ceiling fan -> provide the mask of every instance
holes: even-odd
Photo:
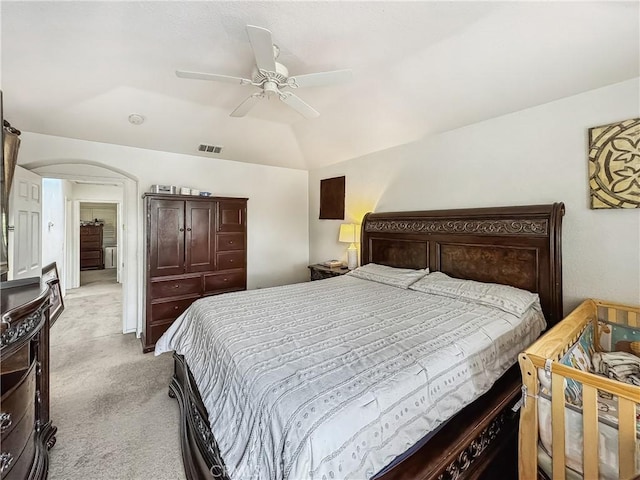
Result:
[[[316,118],[320,113],[289,90],[304,87],[313,87],[341,83],[350,80],[352,76],[351,70],[341,70],[313,73],[294,76],[290,76],[287,68],[276,60],[279,54],[279,48],[273,43],[271,32],[264,28],[251,25],[247,25],[247,31],[255,59],[251,79],[225,75],[177,70],[176,75],[181,78],[209,80],[260,87],[261,91],[251,95],[240,104],[229,116],[236,117],[244,117],[261,99],[275,96],[306,118]]]

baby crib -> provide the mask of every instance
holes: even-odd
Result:
[[[640,387],[591,373],[583,360],[566,362],[567,355],[579,343],[585,345],[584,337],[592,340],[588,348],[594,351],[603,351],[636,348],[635,336],[640,334],[640,308],[595,300],[587,300],[518,357],[523,380],[523,404],[520,418],[519,441],[519,480],[537,479],[539,470],[555,480],[563,480],[568,477],[589,479],[610,478],[632,479],[640,473],[639,411]],[[617,410],[617,426],[602,419],[599,410],[601,396],[608,396]],[[610,332],[612,328],[623,331],[622,340],[615,342]],[[569,387],[574,388],[574,395],[567,401]],[[550,468],[541,467],[546,457]],[[603,338],[614,344],[603,346]]]

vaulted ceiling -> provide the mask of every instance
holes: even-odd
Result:
[[[5,118],[22,130],[60,136],[253,163],[310,169],[410,142],[423,137],[639,76],[640,72],[640,4],[636,2],[383,2],[293,2],[287,1],[143,2],[15,2],[1,1],[1,75]],[[258,91],[258,87],[176,78],[176,69],[250,77],[254,59],[246,30],[247,23],[269,29],[281,51],[278,61],[287,66],[291,75],[347,68],[353,70],[353,80],[347,84],[297,89],[296,94],[320,112],[319,118],[306,119],[276,99],[262,100],[242,119],[228,116],[247,96]],[[197,152],[200,143],[224,146],[218,155]],[[143,125],[132,125],[127,118],[134,112],[145,118]]]

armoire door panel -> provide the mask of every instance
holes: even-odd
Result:
[[[217,232],[244,232],[245,228],[246,202],[242,201],[218,201],[218,219]]]
[[[209,271],[215,269],[215,232],[214,228],[215,202],[187,201],[185,205],[185,216],[186,220],[185,224],[186,260],[186,272],[192,272]]]
[[[184,202],[169,200],[152,200],[151,204],[150,219],[150,229],[148,233],[150,238],[150,270],[151,276],[161,276],[179,274],[183,273],[185,268],[184,233]]]

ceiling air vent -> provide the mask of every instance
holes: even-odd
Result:
[[[222,152],[223,147],[221,146],[204,144],[200,144],[198,148],[198,151],[202,152],[218,154]]]

